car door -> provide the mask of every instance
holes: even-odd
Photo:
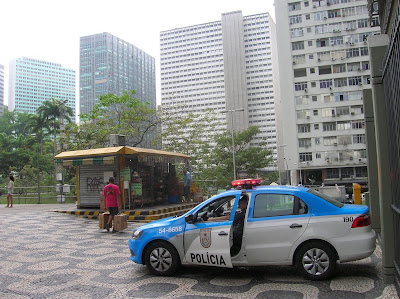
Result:
[[[190,264],[203,265],[232,268],[231,256],[230,255],[232,223],[233,223],[234,213],[230,213],[229,220],[213,221],[208,221],[204,216],[202,220],[200,215],[206,213],[210,216],[217,217],[236,209],[238,196],[234,195],[220,198],[206,206],[194,214],[198,220],[193,223],[186,223],[184,234],[185,263]]]
[[[270,193],[266,192],[253,194],[249,211],[247,223],[245,227],[245,244],[247,259],[249,264],[264,264],[288,262],[290,251],[293,245],[301,236],[305,231],[308,225],[310,218],[310,214],[307,206],[304,201],[292,194],[288,194]]]

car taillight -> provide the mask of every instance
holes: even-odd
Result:
[[[353,228],[369,226],[371,224],[371,220],[369,214],[357,217],[353,222],[352,227]]]

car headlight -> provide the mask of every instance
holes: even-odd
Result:
[[[132,237],[132,239],[139,239],[142,234],[143,234],[143,230],[139,229],[137,229],[133,232]]]

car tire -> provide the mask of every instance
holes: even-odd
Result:
[[[151,273],[162,276],[169,276],[174,274],[180,265],[179,255],[174,247],[170,244],[166,242],[158,241],[149,245],[145,252],[144,261],[145,259],[145,264]]]
[[[324,243],[320,242],[309,242],[304,245],[298,250],[296,254],[295,265],[302,275],[304,277],[307,279],[317,281],[329,279],[334,274],[336,267],[336,255],[333,249],[328,245]]]

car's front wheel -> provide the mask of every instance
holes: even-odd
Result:
[[[158,241],[151,244],[150,245],[145,252],[145,256],[144,257],[146,266],[152,273],[157,275],[168,276],[173,275],[176,271],[180,264],[179,255],[174,247],[170,244],[166,242]]]
[[[328,245],[321,242],[311,242],[302,246],[298,251],[296,255],[295,263],[298,269],[303,276],[304,277],[311,280],[325,280],[329,278],[334,274],[336,267],[336,255],[333,249]]]

